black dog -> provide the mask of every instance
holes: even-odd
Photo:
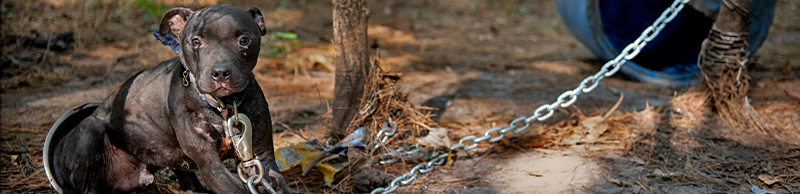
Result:
[[[226,135],[226,121],[236,112],[245,114],[252,122],[253,154],[263,164],[266,181],[281,193],[291,193],[279,172],[274,157],[271,121],[267,103],[260,87],[252,74],[260,49],[260,39],[266,32],[262,15],[259,9],[254,7],[243,10],[227,5],[215,5],[196,12],[186,8],[175,8],[167,12],[160,25],[159,32],[163,35],[173,32],[182,47],[178,57],[168,60],[135,75],[114,92],[89,116],[55,143],[51,152],[50,172],[64,193],[120,193],[129,192],[152,183],[154,179],[152,172],[167,168],[173,170],[178,177],[182,191],[204,191],[194,171],[199,169],[199,175],[208,189],[216,193],[249,193],[245,185],[236,173],[229,172],[221,161],[227,158],[237,158]],[[250,174],[256,171],[250,168]],[[262,193],[267,191],[260,187]]]

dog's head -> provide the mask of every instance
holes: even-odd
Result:
[[[248,84],[250,74],[256,64],[260,49],[261,37],[266,34],[266,30],[261,12],[257,7],[252,7],[242,10],[229,5],[214,5],[198,11],[193,11],[187,8],[174,8],[167,12],[161,22],[158,32],[164,35],[170,32],[174,34],[182,48],[180,55],[188,69],[195,77],[198,90],[202,93],[222,97],[244,90]]]

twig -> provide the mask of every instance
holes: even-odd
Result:
[[[624,94],[622,93],[620,93],[620,97],[616,103],[603,117],[604,121],[606,119],[618,108],[622,101],[624,97]]]
[[[34,177],[39,177],[35,175],[37,175],[43,171],[44,169],[45,168],[41,168],[30,175],[18,181],[10,186],[10,187],[14,187],[23,182]]]
[[[441,183],[452,183],[459,182],[467,180],[474,179],[477,177],[473,176],[471,177],[462,178],[458,179],[454,179],[446,181],[441,181]]]
[[[326,99],[325,103],[326,107],[326,111],[325,115],[330,114],[332,110],[328,101]],[[322,103],[322,99],[320,91],[318,85],[315,83],[314,85],[318,94],[318,98],[320,102],[321,105]]]
[[[777,183],[780,184],[782,186],[788,191],[792,194],[795,194],[795,192],[791,190],[792,189],[785,184],[783,183]]]
[[[274,122],[280,125],[285,128],[287,128],[288,131],[290,131],[295,134],[299,136],[306,141],[309,141],[309,139],[308,139],[301,134],[300,135],[299,131],[294,129],[290,127],[286,124],[278,122]]]
[[[350,178],[351,174],[352,173],[348,173],[347,176],[342,179],[341,180],[343,181],[341,181],[335,185],[330,188],[336,188],[341,184],[346,181],[343,180],[346,180],[348,178]]]
[[[593,192],[597,192],[584,185],[582,185],[582,189],[583,188],[587,190]]]
[[[412,121],[412,122],[421,126],[428,130],[431,130],[431,128],[423,123],[416,121]]]
[[[51,40],[48,35],[46,38],[47,40],[47,46],[45,52],[44,50],[44,55],[43,55],[41,60],[38,65],[39,66],[41,66],[44,62],[45,61],[50,49],[51,44]]]
[[[641,179],[641,176],[637,177],[630,177],[637,185],[646,191],[650,193],[654,193],[653,189],[647,184],[646,185],[646,181],[643,182]]]
[[[570,184],[572,184],[570,183],[574,180],[576,173],[577,175],[577,168],[582,166],[586,164],[586,162],[583,162],[582,164],[575,167],[574,167],[573,171],[573,175],[569,182],[567,183]]]

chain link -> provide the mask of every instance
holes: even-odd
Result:
[[[612,76],[621,68],[624,63],[638,55],[648,42],[652,41],[669,22],[677,16],[689,0],[675,0],[668,9],[666,9],[654,23],[643,31],[641,35],[632,43],[625,47],[618,56],[604,64],[596,74],[587,77],[580,82],[579,86],[574,89],[566,91],[559,96],[556,101],[551,104],[545,104],[536,109],[531,117],[521,117],[514,120],[510,123],[508,128],[495,127],[486,131],[483,136],[479,137],[472,135],[461,138],[458,142],[450,147],[451,150],[461,150],[466,151],[476,148],[480,142],[484,141],[495,142],[501,140],[507,132],[511,132],[518,133],[526,130],[534,119],[541,121],[548,119],[554,114],[554,110],[559,107],[567,107],[573,104],[581,93],[588,93],[595,89],[603,78]],[[399,188],[398,182],[404,185],[408,184],[422,173],[426,173],[432,171],[435,165],[442,166],[446,160],[448,154],[441,152],[436,153],[429,162],[419,164],[410,171],[394,179],[388,187],[378,188],[372,191],[371,194],[382,193],[388,193],[394,191]],[[524,122],[524,126],[518,126],[520,122]],[[493,132],[498,135],[493,137]],[[425,169],[421,169],[424,165]]]
[[[384,145],[386,140],[397,132],[397,127],[398,127],[397,123],[393,122],[393,121],[390,115],[388,118],[388,123],[384,124],[382,129],[378,133],[376,136],[375,140],[379,141],[374,146],[375,149],[379,147],[380,145]],[[390,132],[388,126],[391,125],[391,130]]]
[[[409,184],[414,180],[421,175],[432,171],[436,166],[440,166],[445,164],[449,155],[447,152],[442,151],[438,151],[433,154],[433,158],[429,161],[420,163],[413,167],[410,171],[403,174],[397,177],[390,182],[389,186],[381,188],[378,188],[372,191],[371,194],[383,194],[388,193],[394,191],[400,187],[400,185],[405,185]]]
[[[263,184],[266,188],[269,193],[272,194],[277,194],[277,193],[269,184],[265,179],[257,179],[259,178],[258,176],[260,175],[252,175],[246,180],[246,184],[249,191],[254,194],[258,194],[258,192],[256,188],[256,186],[259,182]],[[258,180],[259,181],[254,181],[254,180]]]
[[[369,98],[372,99],[371,101],[364,105],[365,106],[361,108],[360,114],[365,114],[369,112],[378,101],[381,94],[385,94],[390,88],[394,88],[395,86],[395,84],[393,83],[389,83],[384,89],[376,91],[371,94]]]
[[[411,145],[406,147],[402,147],[397,149],[392,152],[385,153],[380,156],[383,157],[390,157],[390,159],[382,160],[379,161],[375,166],[394,163],[394,162],[399,161],[401,156],[406,156],[415,154],[421,150],[420,145],[421,144],[413,144]]]

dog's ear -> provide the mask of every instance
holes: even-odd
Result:
[[[259,28],[261,35],[266,35],[266,31],[265,24],[262,13],[261,13],[260,9],[254,6],[245,9],[245,11],[249,12],[255,21]]]
[[[162,19],[161,23],[159,27],[159,35],[163,36],[171,32],[177,37],[179,37],[181,32],[183,29],[189,16],[194,12],[188,8],[178,7],[172,9],[168,11]]]

